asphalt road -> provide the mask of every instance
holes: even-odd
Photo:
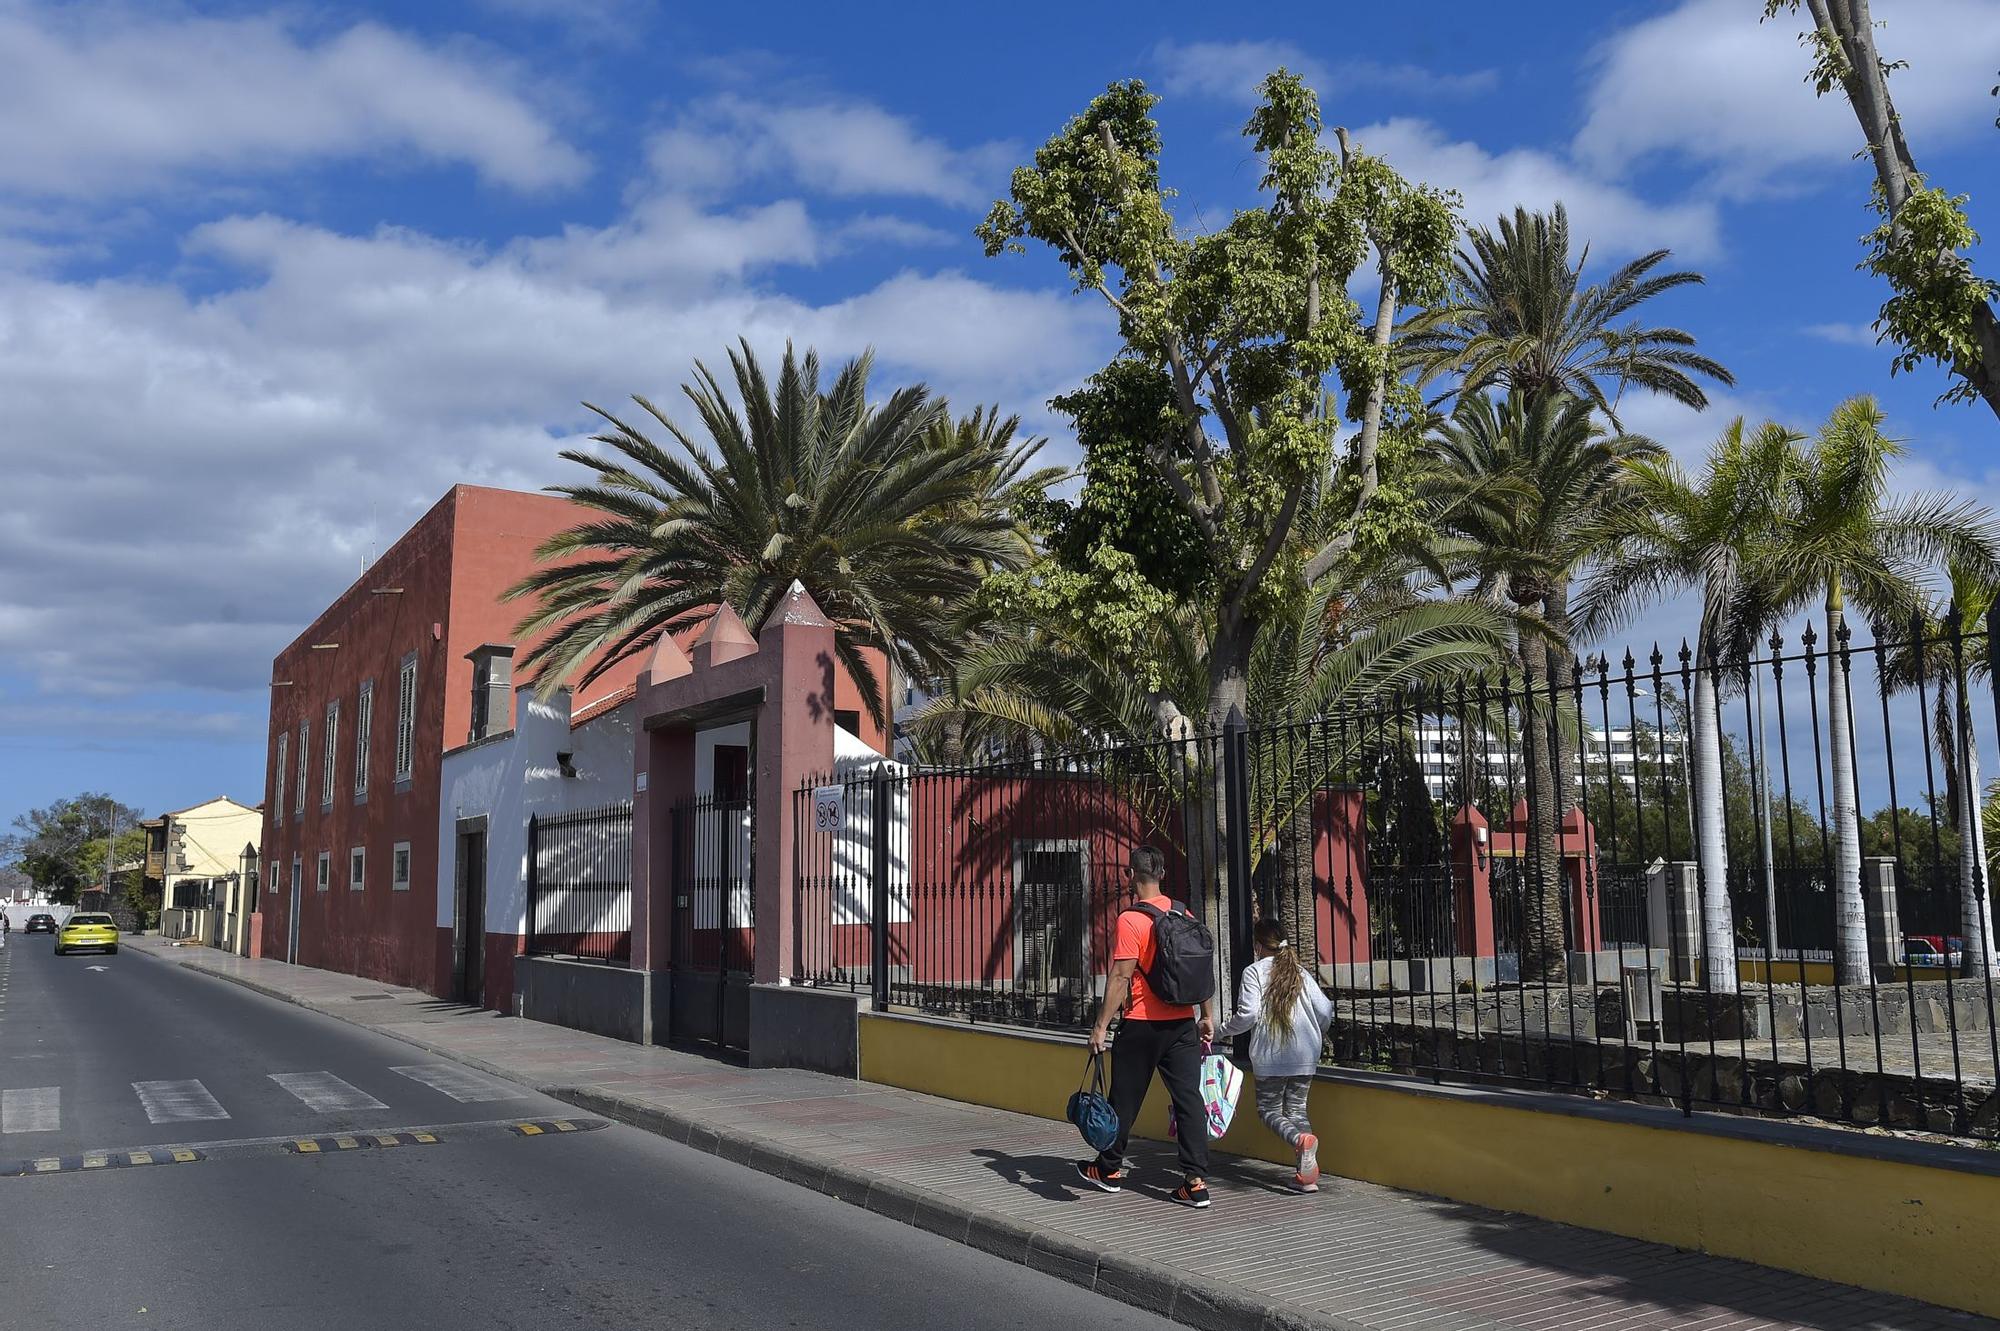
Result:
[[[1169,1324],[1026,1269],[620,1125],[602,1126],[518,1086],[466,1072],[397,1041],[141,955],[53,957],[47,937],[14,935],[0,955],[0,1169],[46,1169],[0,1178],[0,1328],[329,1328],[886,1328],[1151,1327]],[[521,1136],[514,1124],[560,1122],[580,1128]]]

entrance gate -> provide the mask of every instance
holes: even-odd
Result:
[[[672,811],[674,904],[671,939],[672,997],[669,1032],[673,1039],[701,1041],[732,1049],[748,1048],[748,994],[754,957],[754,804],[748,799],[704,796],[679,802]]]

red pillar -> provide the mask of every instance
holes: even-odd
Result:
[[[1328,965],[1366,965],[1372,960],[1366,869],[1367,860],[1363,793],[1353,787],[1318,790],[1314,795],[1314,882],[1320,905],[1318,912],[1318,954]]]
[[[1599,910],[1599,885],[1596,879],[1596,853],[1594,828],[1584,817],[1580,809],[1572,808],[1562,821],[1560,842],[1567,887],[1570,894],[1573,926],[1573,951],[1594,952],[1602,950],[1601,917]]]
[[[786,976],[795,953],[794,861],[796,837],[794,792],[807,780],[833,771],[836,677],[835,630],[804,587],[796,582],[767,618],[758,639],[757,656],[770,681],[757,716],[755,743],[755,980],[770,984]]]
[[[1454,913],[1457,936],[1456,946],[1462,955],[1491,958],[1497,954],[1490,883],[1492,858],[1491,835],[1486,817],[1468,803],[1454,816],[1451,826],[1451,848],[1453,869]]]

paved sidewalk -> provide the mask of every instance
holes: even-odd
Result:
[[[131,937],[128,946],[407,1041],[435,1053],[1054,1274],[1199,1328],[1337,1328],[1364,1331],[1735,1331],[1752,1328],[1869,1329],[2000,1328],[1998,1322],[1765,1268],[1329,1176],[1313,1198],[1286,1193],[1277,1166],[1224,1162],[1211,1177],[1214,1209],[1190,1213],[1165,1198],[1176,1179],[1168,1147],[1140,1143],[1138,1186],[1114,1198],[1080,1188],[1068,1164],[1081,1149],[1069,1125],[806,1072],[747,1069],[696,1053],[627,1043],[463,1007],[421,993],[319,970]]]

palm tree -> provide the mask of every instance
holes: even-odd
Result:
[[[1593,400],[1559,394],[1531,397],[1517,389],[1501,399],[1479,393],[1463,398],[1448,422],[1426,443],[1429,459],[1441,473],[1478,496],[1456,506],[1444,528],[1461,543],[1453,573],[1471,578],[1486,597],[1511,607],[1516,623],[1516,655],[1521,674],[1522,754],[1530,818],[1530,901],[1524,904],[1523,979],[1563,979],[1566,972],[1558,830],[1568,781],[1560,756],[1559,724],[1568,691],[1551,669],[1551,656],[1570,657],[1565,623],[1549,623],[1550,607],[1564,607],[1573,574],[1591,556],[1611,512],[1628,501],[1628,464],[1657,455],[1658,446],[1638,436],[1608,434],[1593,420]]]
[[[1911,637],[1890,651],[1884,669],[1892,686],[1928,695],[1932,708],[1931,736],[1944,777],[1944,805],[1958,835],[1961,930],[1965,941],[1963,964],[1967,976],[1988,975],[1997,960],[1992,932],[1991,882],[1977,740],[1972,727],[1970,692],[1973,682],[1987,677],[1986,662],[1963,643],[1961,626],[1984,619],[2000,591],[1955,566],[1948,569],[1948,599],[1942,604],[1932,603],[1911,626]]]
[[[1617,326],[1653,296],[1705,280],[1693,271],[1654,272],[1671,254],[1659,249],[1626,263],[1602,283],[1584,287],[1580,281],[1589,247],[1571,263],[1567,211],[1559,202],[1550,215],[1517,208],[1512,219],[1500,217],[1496,231],[1473,228],[1456,264],[1456,297],[1416,316],[1407,325],[1403,354],[1418,368],[1420,386],[1447,374],[1458,376],[1460,398],[1500,387],[1535,399],[1559,393],[1588,401],[1618,427],[1617,405],[1627,385],[1636,385],[1700,409],[1708,404],[1700,378],[1733,385],[1733,376],[1719,363],[1695,351],[1693,335],[1677,328],[1641,326],[1636,320]]]
[[[1630,464],[1625,480],[1631,501],[1614,507],[1600,536],[1605,545],[1576,611],[1581,630],[1595,637],[1649,602],[1696,589],[1703,599],[1696,643],[1691,715],[1697,863],[1702,895],[1704,982],[1712,992],[1735,992],[1738,987],[1725,826],[1719,685],[1725,656],[1756,640],[1766,625],[1746,618],[1746,553],[1773,532],[1802,437],[1768,422],[1751,433],[1739,417],[1717,438],[1701,474],[1693,477],[1670,456],[1654,456]],[[1774,910],[1767,910],[1768,945],[1775,946]],[[1768,801],[1759,821],[1769,822]]]
[[[1920,603],[1920,579],[1939,566],[1952,565],[1985,582],[2000,580],[2000,535],[1988,510],[1946,494],[1922,493],[1896,500],[1889,493],[1891,467],[1904,445],[1882,434],[1883,413],[1871,397],[1853,397],[1835,410],[1793,472],[1781,522],[1756,556],[1766,613],[1786,613],[1820,597],[1825,612],[1825,698],[1832,797],[1837,974],[1844,983],[1864,979],[1871,969],[1860,879],[1859,802],[1848,669],[1846,608],[1850,598],[1879,623],[1905,623]]]
[[[716,605],[727,602],[755,629],[797,579],[836,625],[836,653],[878,725],[887,724],[883,687],[863,648],[880,649],[898,669],[932,678],[948,673],[956,654],[955,615],[990,571],[1022,567],[1033,551],[1010,511],[1017,487],[1047,479],[1022,475],[1041,441],[1015,442],[1016,420],[981,411],[960,422],[922,386],[904,387],[873,406],[867,396],[871,356],[848,362],[825,390],[816,353],[787,350],[774,385],[746,343],[729,353],[736,401],[704,364],[684,391],[700,424],[699,433],[683,428],[643,396],[633,399],[672,441],[663,445],[635,425],[591,405],[611,428],[593,439],[609,453],[570,448],[561,455],[594,473],[588,481],[549,488],[600,515],[551,538],[537,552],[542,565],[507,592],[536,602],[516,631],[537,640],[524,660],[543,690],[590,680],[667,634],[698,624]]]

